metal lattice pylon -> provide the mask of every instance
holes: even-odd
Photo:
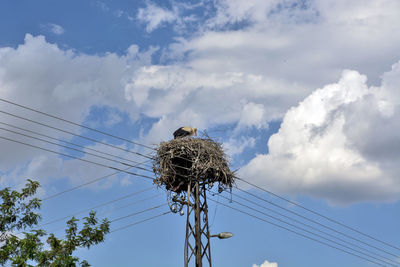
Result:
[[[210,236],[208,224],[208,210],[206,198],[206,184],[204,183],[200,184],[199,181],[195,181],[194,184],[189,183],[187,194],[187,217],[186,228],[185,249],[184,253],[185,259],[185,267],[188,267],[189,263],[194,256],[196,264],[195,267],[203,267],[203,259],[208,263],[210,267],[212,266],[211,261]]]

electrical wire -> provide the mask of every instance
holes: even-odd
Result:
[[[0,130],[7,131],[16,134],[26,137],[36,140],[37,140],[54,145],[65,148],[82,153],[110,161],[121,164],[127,166],[129,166],[131,168],[135,168],[153,173],[153,171],[136,165],[132,165],[127,163],[112,159],[102,156],[98,155],[88,152],[83,151],[75,148],[63,145],[53,142],[39,138],[25,134],[11,130],[0,127]]]
[[[154,188],[153,187],[149,187],[140,191],[129,194],[106,202],[104,202],[93,207],[81,210],[69,215],[46,222],[38,226],[42,227],[57,222],[58,222],[71,217],[75,216],[84,212],[85,212],[99,208],[113,203],[129,198],[140,194],[150,190]]]
[[[165,215],[171,213],[171,211],[167,211],[169,212],[166,212],[150,217],[146,219],[141,220],[134,223],[129,224],[118,228],[111,231],[109,232],[112,233],[128,228],[141,223],[157,218]]]
[[[150,149],[155,150],[152,147],[136,142],[120,137],[89,127],[88,126],[73,122],[69,120],[56,116],[50,114],[39,110],[16,103],[6,99],[0,98],[0,101],[20,107],[40,114],[56,119],[69,123],[73,125],[81,127],[101,134],[117,139],[134,144],[140,146]]]
[[[362,232],[352,227],[346,225],[334,219],[328,217],[318,212],[312,210],[302,205],[290,200],[283,197],[279,195],[261,187],[243,179],[235,176],[235,178],[248,184],[258,189],[276,197],[289,203],[316,215],[341,226],[357,233],[364,236],[374,240],[380,243],[400,251],[400,248],[387,242],[383,241],[372,236],[368,234]]]
[[[72,191],[88,185],[99,181],[110,177],[119,173],[121,173],[121,171],[116,171],[118,172],[114,172],[107,175],[102,176],[98,178],[93,179],[87,182],[71,188],[65,190],[54,194],[46,197],[42,199],[42,201],[46,201],[53,198],[58,196]],[[125,169],[123,170],[127,170],[131,168],[129,167]],[[143,163],[148,162],[149,160],[146,161],[141,163]]]
[[[133,202],[131,202],[127,204],[113,208],[112,212],[116,212],[115,211],[123,209],[130,206],[135,205],[142,202],[152,199],[153,199],[160,196],[160,194],[158,193],[153,195],[152,195],[149,197]]]
[[[132,213],[122,217],[116,218],[116,220],[120,220],[137,215],[143,213],[147,212],[148,211],[156,209],[162,206],[167,205],[165,204],[162,205],[153,207],[143,210],[142,210],[138,212]],[[55,232],[64,229],[64,227],[50,231],[54,233]],[[124,226],[120,228],[128,228]],[[165,213],[169,213],[172,211],[169,211]],[[109,221],[110,223],[114,221]],[[115,231],[111,231],[110,233],[113,232]],[[145,221],[147,220],[143,220],[143,222]],[[49,235],[48,233],[47,235]]]
[[[400,257],[399,255],[397,255],[375,246],[368,243],[359,239],[347,234],[333,228],[325,225],[319,222],[309,218],[300,214],[275,203],[262,198],[256,195],[239,188],[240,187],[236,187],[238,190],[252,196],[265,202],[271,205],[290,213],[295,215],[301,218],[311,222],[324,228],[339,234],[348,238],[356,241],[363,244],[392,256],[397,258]]]
[[[47,113],[16,103],[2,98],[0,98],[0,102],[1,101],[32,111],[36,112],[40,114],[44,115],[70,123],[74,125],[82,127],[102,134],[118,139],[134,144],[148,148],[152,150],[156,150],[155,148],[136,142],[134,142],[128,139],[117,136],[95,129],[91,128],[87,126],[76,123]],[[24,120],[40,125],[59,131],[78,137],[94,142],[95,142],[118,149],[145,157],[153,159],[153,158],[138,152],[134,152],[127,150],[105,143],[98,140],[94,139],[67,131],[61,129],[53,126],[36,121],[26,118],[4,111],[0,110],[0,114],[1,113],[18,118]],[[178,166],[174,165],[177,167],[182,168],[182,166]],[[177,156],[178,159],[182,157]],[[194,161],[188,160],[192,162]]]
[[[145,155],[141,153],[125,149],[109,144],[103,142],[89,137],[73,133],[73,132],[68,131],[40,122],[17,115],[1,110],[0,109],[0,113],[1,113],[14,117],[27,121],[46,127],[62,132],[90,141],[99,143],[100,144],[118,149],[126,152],[135,154],[146,158],[153,159],[155,158],[148,155]],[[173,166],[183,169],[189,169],[182,166],[174,165]],[[180,158],[183,159],[185,158],[179,157],[181,156],[176,156],[176,158]],[[192,160],[188,160],[189,162],[193,162]],[[126,139],[121,138],[124,140]],[[154,148],[151,149],[155,150]]]
[[[259,217],[250,213],[241,210],[226,204],[220,202],[220,205],[222,205],[226,207],[231,209],[262,221],[275,226],[293,233],[303,237],[319,243],[323,244],[327,246],[338,250],[348,254],[359,258],[375,264],[381,266],[386,266],[380,263],[364,257],[346,250],[339,247],[337,247],[328,243],[299,232],[278,224]],[[211,198],[208,199],[214,202],[217,202]]]
[[[0,109],[0,113],[1,113],[14,117],[27,121],[46,127],[75,136],[92,142],[96,142],[103,145],[108,146],[125,152],[132,153],[149,159],[153,159],[155,158],[138,152],[125,149],[109,144],[103,142],[89,137],[73,133],[47,124],[36,121],[17,115],[1,110]],[[182,166],[176,165],[171,165],[178,168],[190,170],[189,169]],[[179,157],[181,156],[176,156],[176,158],[178,158],[185,159],[181,157]],[[189,162],[193,162],[192,160],[188,160]]]
[[[114,145],[108,144],[104,142],[88,137],[81,135],[68,131],[43,123],[17,115],[1,110],[0,109],[0,113],[1,113],[17,118],[46,127],[65,133],[84,139],[92,142],[96,142],[103,145],[107,146],[130,153],[134,154],[147,158],[151,159],[153,158],[146,155],[139,152],[135,152],[127,149],[124,149]]]
[[[395,264],[400,264],[400,263],[393,260],[380,254],[376,253],[375,252],[362,247],[358,245],[338,237],[332,234],[328,233],[308,224],[302,222],[293,218],[294,217],[287,216],[272,209],[263,206],[255,202],[234,193],[230,193],[233,195],[254,205],[285,218],[292,222],[295,222],[302,225],[307,227],[313,230],[323,234],[347,244],[367,252],[376,256],[382,258],[391,262]],[[217,195],[220,196],[229,201],[232,201],[231,199],[219,194]],[[389,264],[391,263],[385,262]],[[398,265],[393,265],[396,266]]]
[[[109,153],[101,151],[96,149],[90,148],[71,142],[55,138],[51,136],[34,131],[20,127],[8,123],[2,122],[0,120],[0,124],[17,129],[38,135],[44,137],[60,142],[61,142],[85,149],[91,151],[106,155],[121,159],[127,161],[134,163],[139,163],[136,161],[132,160]]]
[[[91,128],[87,126],[76,123],[70,121],[50,114],[31,108],[0,98],[0,102],[1,101],[27,109],[59,120],[78,126],[112,137],[118,139],[137,145],[145,147],[154,150],[154,148],[138,143],[132,141],[127,139],[112,135],[108,133]],[[276,194],[261,188],[244,180],[239,178],[241,180],[247,183],[260,189],[276,196],[290,203],[300,207],[306,210],[338,224],[356,232],[393,248],[400,250],[399,248],[388,243],[375,238],[369,235],[363,233],[351,227],[349,227],[335,220],[329,218],[323,215],[313,211],[300,205],[296,203],[279,196]],[[26,119],[3,111],[0,111],[5,114],[12,116],[16,116],[17,118]],[[57,128],[42,124],[41,125],[55,129]],[[11,141],[16,141],[12,140],[1,137],[2,138]],[[27,120],[35,123],[39,123],[29,120]],[[142,157],[146,155],[140,154]],[[95,142],[102,143],[96,140]],[[116,169],[115,168],[107,166],[110,168]]]
[[[79,160],[85,162],[100,166],[107,168],[108,168],[132,175],[154,180],[154,178],[149,176],[131,172],[126,170],[120,169],[115,167],[92,161],[76,157],[63,153],[37,146],[23,142],[12,139],[2,136],[0,136],[0,138],[9,141],[21,144],[35,148],[60,155],[71,158]]]
[[[259,210],[258,210],[240,202],[235,200],[232,200],[232,202],[236,203],[243,207],[247,208],[253,211],[255,211],[275,220],[288,225],[302,231],[315,236],[319,238],[321,238],[336,245],[338,245],[352,251],[363,255],[371,258],[375,260],[381,261],[392,266],[397,266],[390,263],[386,261],[370,255],[368,254],[340,243],[334,240],[328,238],[321,235],[308,230],[304,228],[298,226],[292,223],[276,217]]]
[[[128,218],[145,212],[160,208],[161,207],[165,206],[168,204],[164,203],[159,205],[143,210],[142,210],[138,212],[131,213],[127,215],[116,218],[110,221],[110,223],[111,223]]]

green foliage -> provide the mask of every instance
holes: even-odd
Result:
[[[41,207],[41,201],[33,197],[37,189],[40,185],[35,181],[28,180],[28,182],[21,192],[15,191],[10,191],[9,187],[0,191],[1,202],[0,211],[0,264],[3,265],[10,263],[14,266],[75,266],[79,265],[84,266],[90,266],[87,261],[82,260],[72,255],[77,248],[84,247],[89,248],[93,245],[103,242],[106,234],[109,233],[109,221],[105,218],[100,224],[95,216],[95,212],[91,211],[88,217],[83,218],[83,228],[78,232],[77,219],[73,217],[67,222],[67,226],[65,239],[59,239],[50,233],[45,241],[48,245],[48,249],[44,249],[44,245],[43,241],[47,235],[44,230],[33,230],[32,228],[37,225],[41,215],[35,211]],[[30,228],[30,232],[24,232],[22,237],[18,237],[12,233],[25,228]]]
[[[39,209],[41,204],[40,200],[36,198],[31,198],[35,193],[40,184],[36,181],[29,180],[25,188],[23,188],[21,192],[15,191],[10,191],[10,189],[6,188],[0,191],[0,195],[2,199],[2,202],[0,206],[0,242],[4,241],[8,234],[10,232],[27,228],[37,224],[40,218],[39,214],[34,212],[34,210]]]

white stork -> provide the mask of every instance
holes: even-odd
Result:
[[[178,129],[173,133],[174,139],[181,138],[188,136],[193,136],[193,135],[197,136],[197,128],[194,128],[187,126],[183,127],[181,127]]]

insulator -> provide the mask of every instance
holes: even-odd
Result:
[[[176,213],[177,211],[175,206],[174,205],[171,209],[172,212]]]
[[[182,216],[185,214],[183,210],[180,212],[181,217]]]

